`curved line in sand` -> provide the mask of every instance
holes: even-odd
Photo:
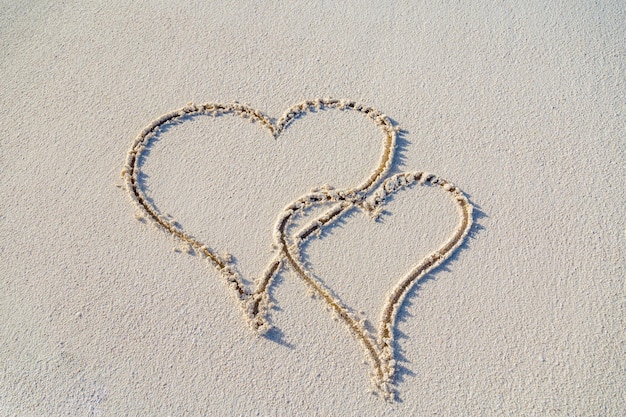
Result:
[[[372,120],[385,134],[382,154],[374,171],[359,186],[336,192],[344,200],[362,200],[370,190],[378,184],[391,167],[394,153],[397,131],[386,116],[373,108],[348,100],[340,100],[328,98],[305,101],[289,108],[275,124],[269,117],[247,105],[235,102],[230,104],[208,103],[200,105],[190,104],[182,108],[163,115],[153,121],[142,130],[133,142],[127,155],[126,162],[121,174],[124,179],[131,198],[141,211],[159,227],[175,236],[190,246],[195,251],[205,256],[223,276],[242,304],[246,317],[254,329],[263,334],[271,327],[267,319],[270,307],[268,290],[273,280],[281,269],[287,252],[282,237],[285,232],[279,220],[274,239],[279,248],[275,257],[271,260],[260,278],[256,280],[254,289],[247,288],[242,277],[229,262],[204,243],[179,227],[175,221],[160,213],[156,207],[149,200],[137,182],[141,171],[139,165],[142,155],[150,141],[158,134],[163,126],[181,123],[188,117],[199,115],[217,116],[230,114],[258,123],[268,130],[273,137],[277,138],[295,119],[315,110],[330,109],[360,112]],[[286,214],[290,216],[317,203],[308,200],[298,207],[289,205],[279,218]],[[343,211],[334,214],[341,217]]]

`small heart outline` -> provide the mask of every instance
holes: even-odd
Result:
[[[395,174],[384,181],[374,195],[359,205],[375,219],[390,196],[415,184],[437,186],[449,194],[456,205],[460,220],[452,236],[435,251],[427,255],[399,280],[389,294],[383,306],[377,337],[373,336],[365,326],[364,319],[358,317],[318,278],[307,267],[301,257],[302,252],[301,247],[307,237],[323,229],[314,221],[304,227],[294,236],[293,243],[287,245],[289,252],[289,261],[300,277],[319,295],[339,318],[343,320],[351,332],[362,344],[372,367],[372,382],[376,390],[386,401],[395,400],[397,392],[393,385],[396,368],[394,342],[397,314],[410,290],[427,274],[440,265],[447,259],[462,245],[470,230],[473,222],[473,207],[467,198],[459,188],[448,181],[433,174],[418,171]],[[295,221],[294,217],[289,221]]]

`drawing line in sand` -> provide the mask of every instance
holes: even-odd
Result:
[[[362,344],[372,367],[372,381],[378,393],[388,401],[396,398],[393,383],[395,364],[393,345],[397,314],[408,292],[424,275],[443,262],[462,244],[472,224],[472,206],[460,189],[435,175],[419,172],[397,174],[386,178],[392,165],[398,129],[379,111],[352,101],[326,98],[306,101],[289,108],[275,123],[262,113],[246,105],[237,103],[225,104],[210,103],[199,105],[191,104],[159,117],[143,129],[133,142],[121,174],[131,198],[141,211],[160,228],[181,240],[196,252],[204,256],[221,274],[239,301],[247,320],[255,331],[262,334],[271,328],[268,318],[272,305],[268,290],[281,269],[287,267],[295,271],[349,328],[351,332]],[[231,115],[258,122],[276,139],[297,118],[319,109],[360,112],[379,126],[384,135],[382,152],[378,164],[370,175],[356,187],[339,190],[328,186],[308,192],[290,204],[279,214],[273,233],[275,254],[252,288],[246,286],[243,278],[227,257],[218,255],[215,250],[180,227],[172,218],[161,213],[145,194],[138,181],[140,173],[140,160],[148,156],[143,153],[151,140],[161,133],[162,127],[183,123],[192,116],[203,115],[212,117]],[[376,337],[366,329],[362,320],[308,269],[301,258],[301,245],[313,236],[317,236],[327,226],[341,218],[351,208],[358,207],[376,218],[388,197],[415,184],[437,186],[451,196],[458,209],[460,221],[452,236],[440,248],[417,263],[396,285],[389,294],[383,308]],[[323,214],[309,223],[293,236],[288,235],[288,230],[305,211],[316,206],[331,206]]]

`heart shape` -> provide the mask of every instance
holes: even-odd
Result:
[[[131,198],[140,210],[159,227],[186,243],[196,252],[204,256],[222,275],[237,297],[249,322],[256,331],[263,333],[271,327],[267,319],[271,305],[268,293],[274,279],[283,266],[289,266],[315,291],[346,324],[352,333],[363,345],[372,365],[374,385],[386,400],[394,399],[393,381],[395,366],[393,343],[397,314],[407,293],[424,275],[443,262],[461,245],[472,224],[472,205],[457,187],[435,175],[418,172],[397,174],[385,180],[393,161],[397,131],[385,115],[374,109],[352,101],[329,99],[316,99],[293,106],[275,123],[259,111],[240,103],[189,105],[160,117],[144,128],[134,141],[128,154],[122,174]],[[141,171],[140,162],[150,141],[164,131],[164,126],[179,124],[196,115],[220,116],[232,115],[258,122],[276,138],[297,118],[320,108],[361,112],[375,122],[385,134],[383,151],[376,169],[358,186],[340,190],[327,186],[312,191],[295,200],[280,213],[274,229],[275,254],[253,289],[248,289],[242,277],[227,257],[223,256],[184,230],[168,216],[162,214],[145,194],[139,182]],[[376,217],[389,195],[417,183],[438,186],[451,195],[459,210],[460,222],[452,237],[439,248],[417,264],[399,281],[390,294],[383,309],[377,339],[373,336],[351,310],[307,268],[301,257],[301,246],[309,239],[340,218],[353,207],[358,207]],[[288,231],[313,208],[330,206],[330,208],[310,222],[296,234],[290,235]],[[380,184],[374,195],[369,194]]]
[[[308,236],[320,232],[323,226],[316,221],[311,222],[292,236],[288,245],[288,259],[298,274],[349,328],[352,333],[362,344],[372,366],[372,383],[385,400],[394,400],[396,392],[393,387],[393,380],[395,372],[394,337],[397,315],[406,296],[413,286],[429,272],[442,263],[462,244],[471,227],[472,221],[472,206],[460,189],[449,182],[433,174],[417,172],[397,174],[385,180],[377,191],[364,202],[347,204],[358,204],[375,218],[379,215],[387,199],[394,194],[415,184],[433,186],[437,186],[450,195],[458,210],[460,221],[452,236],[435,251],[425,257],[400,279],[388,295],[383,307],[376,337],[365,328],[364,319],[360,318],[333,293],[319,278],[315,276],[302,260],[302,246]],[[323,191],[309,196],[318,199],[334,199]],[[289,218],[289,222],[296,222],[297,216]]]
[[[306,101],[291,107],[276,123],[259,111],[244,104],[234,103],[228,104],[210,103],[199,105],[190,104],[180,109],[166,114],[156,119],[143,129],[133,142],[128,154],[122,174],[132,200],[148,219],[152,220],[157,226],[186,243],[196,252],[207,258],[222,275],[242,305],[244,313],[252,327],[261,334],[271,328],[267,318],[271,305],[268,293],[273,280],[288,259],[284,229],[287,224],[280,219],[274,230],[275,251],[274,256],[252,289],[247,288],[241,275],[235,268],[228,257],[219,255],[218,252],[183,229],[170,217],[161,213],[146,195],[139,182],[141,171],[140,161],[146,157],[145,152],[147,147],[153,139],[165,131],[167,127],[183,123],[192,117],[203,115],[214,117],[229,115],[240,117],[259,124],[268,131],[274,138],[278,138],[291,124],[294,120],[307,114],[322,109],[360,112],[381,128],[384,134],[383,151],[379,161],[373,172],[359,185],[342,190],[335,190],[333,194],[335,201],[341,203],[363,201],[367,195],[382,179],[391,167],[394,152],[397,131],[385,115],[374,109],[352,101],[326,98]],[[283,213],[287,218],[324,201],[313,198],[306,198],[290,204]],[[332,219],[340,217],[346,211],[340,203],[339,209],[333,208],[328,220],[322,215],[321,224]]]

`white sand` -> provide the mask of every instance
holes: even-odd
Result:
[[[50,6],[5,1],[0,12],[0,322],[0,416],[95,415],[440,415],[617,416],[626,409],[625,264],[626,232],[624,174],[626,143],[626,12],[620,2],[533,2],[521,7],[484,1],[407,6],[375,3],[240,5],[236,2],[86,6],[79,2]],[[244,101],[273,119],[303,100],[327,96],[356,100],[379,109],[404,129],[392,171],[429,171],[448,179],[465,191],[476,208],[470,237],[460,251],[412,290],[400,311],[396,339],[398,401],[388,403],[374,395],[363,348],[340,319],[336,322],[292,269],[282,270],[270,293],[277,308],[269,316],[276,329],[266,338],[254,335],[221,275],[200,256],[174,252],[182,243],[138,220],[120,174],[132,140],[152,119],[189,103]],[[358,114],[330,110],[298,119],[275,141],[265,129],[233,117],[191,120],[164,133],[144,161],[146,192],[160,209],[218,252],[230,251],[245,279],[255,279],[271,259],[272,228],[281,209],[315,185],[355,186],[370,173],[379,158],[383,137],[378,127]],[[376,329],[386,292],[415,264],[449,237],[459,218],[449,198],[431,188],[419,187],[397,193],[379,223],[354,210],[305,248],[311,268],[354,312],[363,311]]]

